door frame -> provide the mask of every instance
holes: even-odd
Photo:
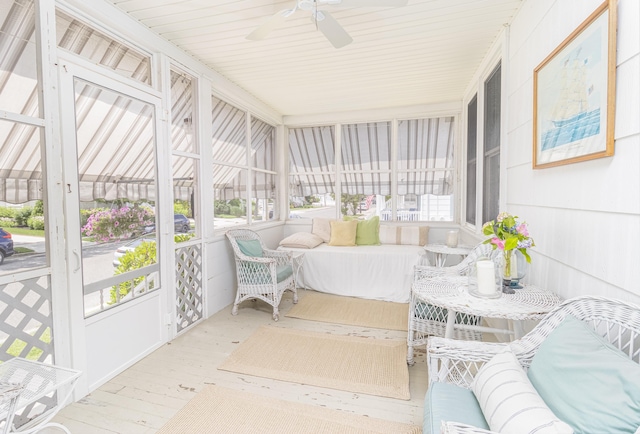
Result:
[[[169,243],[158,234],[158,264],[160,268],[160,287],[154,293],[94,315],[88,319],[84,317],[82,254],[79,214],[79,204],[75,105],[75,78],[80,79],[98,86],[150,104],[154,107],[153,126],[155,135],[157,179],[166,182],[157,181],[156,213],[157,225],[161,224],[164,212],[159,211],[171,204],[171,190],[166,188],[171,183],[170,158],[170,148],[164,125],[168,120],[162,105],[162,94],[151,87],[127,78],[59,49],[58,66],[60,112],[68,114],[59,117],[62,141],[62,155],[64,198],[63,208],[66,245],[67,286],[69,293],[68,329],[65,334],[69,337],[70,341],[72,367],[83,372],[74,392],[76,399],[84,396],[110,378],[128,367],[170,339],[171,315],[167,301],[175,286],[169,261],[173,256],[173,243]],[[87,328],[103,320],[112,320],[120,314],[125,314],[134,306],[146,303],[158,303],[158,339],[149,348],[145,348],[135,357],[115,366],[112,372],[92,379],[88,358]],[[119,336],[114,329],[113,336]]]

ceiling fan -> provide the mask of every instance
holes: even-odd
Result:
[[[340,48],[347,45],[353,41],[351,37],[330,13],[324,10],[318,10],[319,6],[327,5],[345,7],[401,7],[407,4],[409,0],[296,0],[295,6],[291,9],[285,9],[278,12],[248,35],[246,38],[250,40],[262,40],[274,29],[285,23],[286,19],[299,10],[311,13],[311,19],[315,24],[317,29],[321,31],[324,35],[335,48]]]

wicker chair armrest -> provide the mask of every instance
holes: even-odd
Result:
[[[268,264],[276,262],[278,261],[274,258],[266,257],[260,257],[248,256],[241,253],[239,253],[238,256],[238,261],[243,262],[250,262]]]
[[[456,422],[442,421],[441,429],[440,433],[443,434],[497,434],[496,432],[487,430],[480,428],[474,427],[470,425],[465,424]]]
[[[427,344],[427,363],[429,382],[437,381],[455,384],[462,387],[469,388],[477,371],[496,354],[504,351],[508,344],[458,340],[436,337],[429,337]]]

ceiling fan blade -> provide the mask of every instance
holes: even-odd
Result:
[[[277,27],[281,26],[285,22],[286,18],[292,14],[295,10],[286,9],[278,12],[246,36],[246,39],[255,41],[264,39],[271,31]]]
[[[331,14],[325,11],[317,11],[313,17],[312,15],[312,20],[317,23],[318,28],[335,48],[340,48],[350,44],[353,40],[340,24],[331,16]]]
[[[335,2],[336,6],[345,7],[402,7],[408,5],[408,0],[343,0]],[[333,2],[330,3],[333,4]]]

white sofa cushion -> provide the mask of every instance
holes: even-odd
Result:
[[[538,394],[525,373],[514,354],[509,350],[496,355],[487,363],[477,373],[471,386],[491,430],[505,434],[518,434],[533,433],[540,434],[573,433],[573,429],[568,425],[557,418]]]

